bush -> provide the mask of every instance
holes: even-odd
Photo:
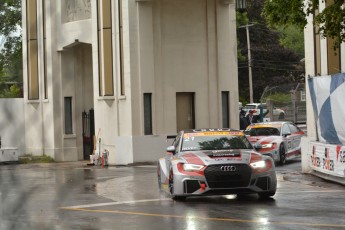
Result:
[[[48,156],[44,154],[40,156],[34,156],[31,154],[26,154],[20,157],[19,158],[19,162],[23,164],[34,163],[50,163],[54,162],[54,159],[49,156]]]
[[[265,100],[270,99],[274,101],[276,103],[287,103],[291,102],[291,98],[290,94],[278,93],[273,93],[275,94],[268,95],[265,99]]]

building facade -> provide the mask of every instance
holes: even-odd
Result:
[[[235,1],[229,0],[64,0],[59,1],[41,0],[22,0],[23,14],[24,96],[25,132],[26,153],[49,155],[57,161],[73,161],[87,159],[93,151],[103,152],[109,150],[109,164],[127,164],[135,162],[155,160],[165,152],[167,135],[176,134],[181,128],[228,127],[239,128],[238,109],[238,87]]]
[[[334,40],[328,37],[324,38],[317,33],[318,29],[313,23],[312,15],[307,18],[308,23],[305,29],[305,56],[306,78],[306,89],[307,115],[307,129],[308,137],[302,140],[302,170],[305,172],[312,172],[322,177],[345,184],[345,143],[338,140],[344,139],[344,113],[343,101],[345,85],[344,81],[345,63],[345,45],[342,43],[339,48],[334,49]],[[333,3],[333,1],[320,1],[318,12],[322,12],[328,5]]]

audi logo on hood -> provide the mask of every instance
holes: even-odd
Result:
[[[237,170],[236,167],[237,166],[221,166],[220,169],[221,171],[226,172],[233,172]]]

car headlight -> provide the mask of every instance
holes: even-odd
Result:
[[[267,167],[266,166],[266,163],[263,159],[262,161],[258,161],[250,164],[254,169],[263,168]]]
[[[262,144],[262,149],[274,149],[278,146],[277,145],[276,143],[268,143],[266,144]]]
[[[273,146],[273,144],[271,143],[267,144],[262,145],[262,148],[272,148]]]
[[[269,159],[265,159],[267,160],[261,160],[254,162],[250,163],[250,165],[252,168],[255,174],[256,173],[261,173],[269,171],[273,166],[273,164],[271,160]]]
[[[188,164],[183,164],[183,170],[186,171],[197,171],[201,170],[204,166],[204,165]]]

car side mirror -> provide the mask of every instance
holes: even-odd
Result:
[[[262,145],[259,143],[255,143],[253,147],[254,147],[255,151],[256,149],[257,151],[262,149]]]
[[[286,137],[292,134],[289,132],[286,133],[282,133],[284,134],[282,136]]]
[[[175,150],[175,146],[168,146],[166,149],[167,152],[175,154],[176,148]]]

